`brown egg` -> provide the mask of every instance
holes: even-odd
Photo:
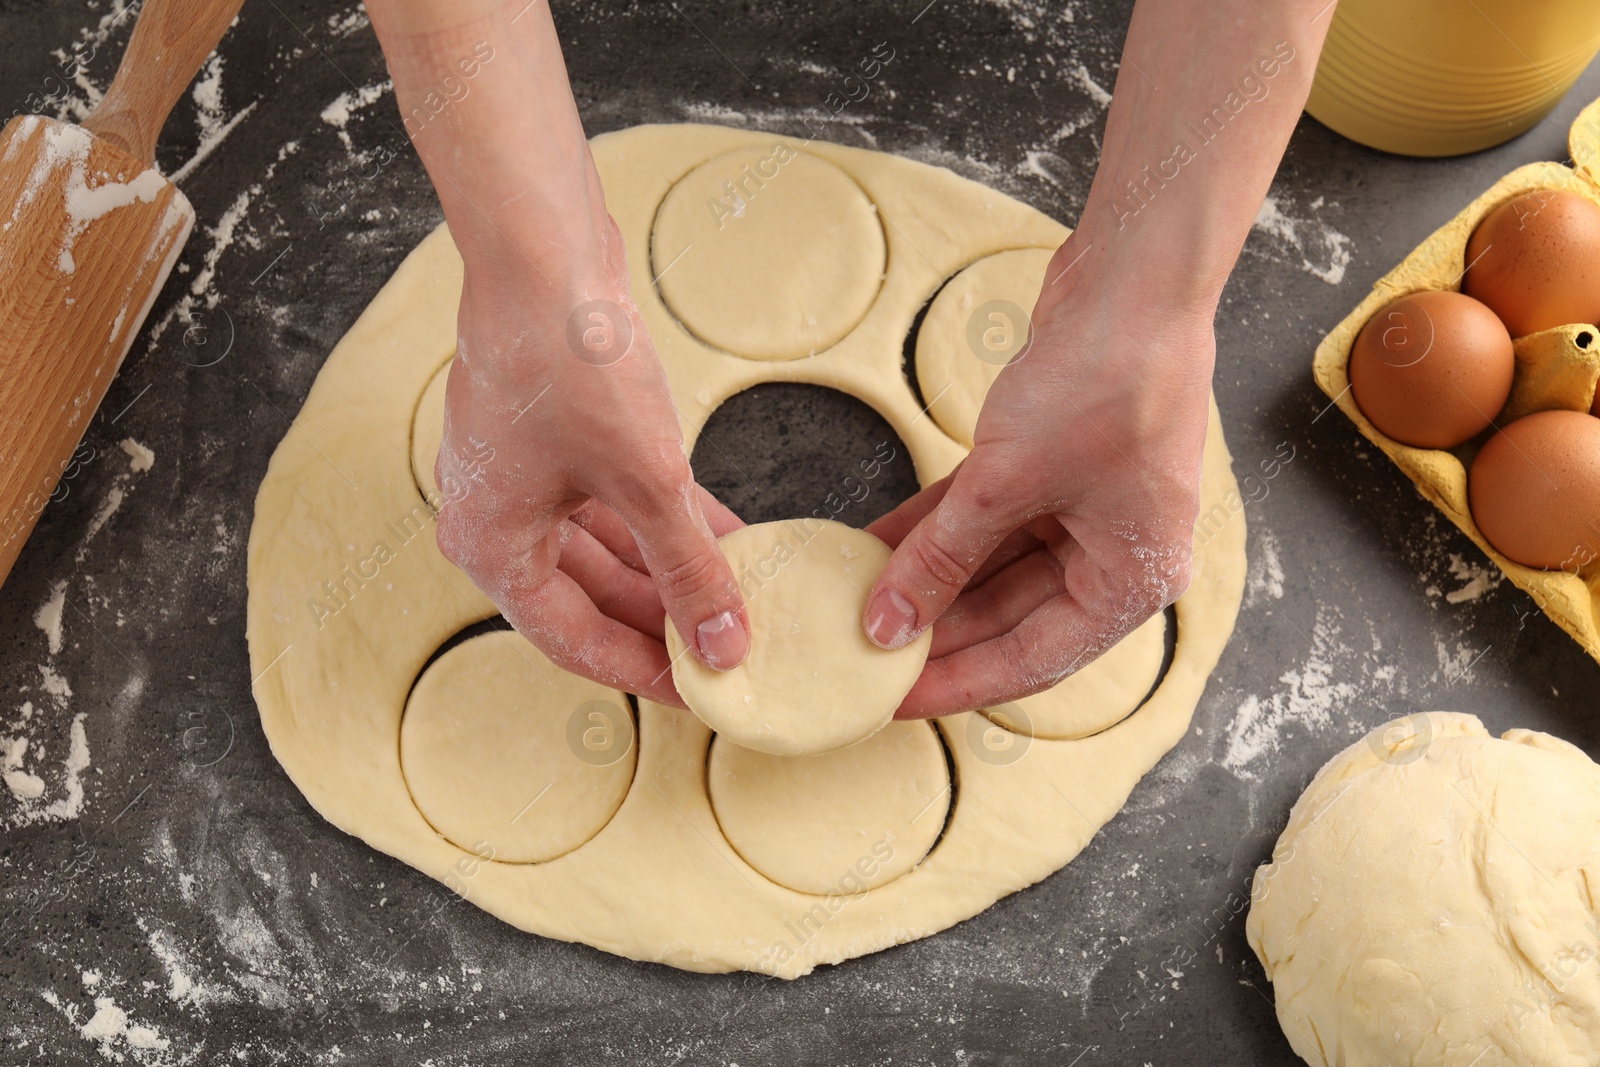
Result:
[[[1467,267],[1461,291],[1484,302],[1501,318],[1514,338],[1561,325],[1600,322],[1600,205],[1571,191],[1539,190],[1517,196],[1492,210],[1472,234],[1465,252]]]
[[[1495,314],[1479,301],[1452,291],[1427,291],[1403,297],[1384,307],[1364,326],[1352,349],[1348,369],[1356,404],[1382,433],[1401,443],[1424,448],[1451,448],[1484,431],[1505,403],[1511,388],[1515,364],[1510,335]]]
[[[1576,571],[1600,555],[1600,419],[1580,411],[1556,410],[1535,413],[1514,421],[1487,442],[1472,463],[1469,479],[1469,500],[1473,518],[1488,541],[1506,557],[1530,567]]]

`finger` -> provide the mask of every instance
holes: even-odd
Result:
[[[713,533],[719,538],[747,524],[741,518],[703,487],[696,484],[702,511]]]
[[[955,477],[955,471],[944,478],[921,490],[889,512],[870,523],[865,529],[893,548],[897,546],[923,518],[936,507],[946,494]]]
[[[728,670],[740,664],[749,652],[748,622],[732,570],[703,514],[698,488],[689,476],[687,460],[682,460],[681,469],[666,477],[639,481],[630,500],[618,511],[628,523],[658,589],[668,617],[698,661],[713,670]]]
[[[618,560],[640,574],[648,575],[649,571],[632,533],[624,522],[609,506],[598,500],[592,500],[572,516],[572,522],[583,529]]]
[[[974,454],[961,466],[940,502],[903,538],[874,586],[863,615],[863,627],[868,637],[882,648],[900,648],[914,640],[936,620],[971,580],[994,549],[1033,515],[1027,487],[1005,473],[973,465]]]
[[[657,588],[649,575],[627,565],[584,528],[573,525],[567,528],[559,564],[560,570],[572,578],[601,613],[658,641],[663,640],[664,611]]]
[[[930,661],[900,706],[896,718],[924,718],[994,706],[1048,689],[1076,670],[1086,666],[1133,628],[1105,622],[1068,593],[1047,601],[1014,628],[994,638]]]
[[[649,574],[648,569],[631,531],[615,511],[601,501],[592,500],[572,516],[572,521],[586,530],[624,564],[643,574]],[[704,488],[697,485],[701,508],[712,531],[718,538],[747,524]]]
[[[1046,543],[1025,526],[1007,536],[990,554],[975,573],[968,587],[975,587],[987,581],[995,574],[1019,560],[1039,550]]]
[[[659,703],[685,707],[672,682],[670,661],[664,643],[601,613],[575,579],[558,569],[538,586],[514,588],[501,607],[506,619],[561,669]]]
[[[1014,628],[1043,604],[1065,591],[1062,565],[1051,553],[1040,549],[1014,562],[981,584],[960,595],[934,626],[929,658],[937,659],[996,637]]]

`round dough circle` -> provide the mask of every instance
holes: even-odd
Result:
[[[917,336],[915,358],[918,385],[936,424],[957,441],[971,448],[975,425],[986,394],[1009,358],[1025,355],[1029,319],[1040,292],[1053,251],[1041,247],[1004,251],[976,261],[954,276],[934,298]]]
[[[755,524],[731,532],[719,540],[744,597],[752,634],[750,654],[738,668],[718,672],[705,667],[690,655],[670,618],[665,627],[675,686],[696,715],[719,733],[748,748],[780,756],[824,752],[860,741],[884,727],[921,672],[931,643],[931,629],[906,647],[891,651],[879,648],[866,637],[860,625],[867,594],[891,556],[889,547],[872,535],[837,522],[810,518]]]
[[[442,654],[419,678],[406,705],[400,731],[400,758],[407,785],[420,812],[441,835],[466,851],[502,862],[538,863],[564,855],[598,835],[617,811],[633,779],[636,756],[632,715],[624,694],[560,670],[519,634],[502,630],[474,637]]]
[[[859,743],[827,753],[799,756],[776,756],[744,748],[721,736],[713,740],[709,756],[708,780],[711,803],[725,836],[744,861],[770,880],[804,894],[850,896],[881,886],[907,873],[926,856],[940,836],[950,804],[950,780],[944,750],[930,724],[923,721],[895,722]]]
[[[652,271],[665,304],[690,333],[723,351],[753,359],[786,360],[809,356],[835,344],[859,322],[876,298],[886,266],[886,243],[875,207],[843,170],[809,153],[778,144],[727,152],[693,169],[669,191],[656,218],[651,245]]]
[[[1495,740],[1472,715],[1431,711],[1381,726],[1334,758],[1320,771],[1296,804],[1270,862],[1257,870],[1245,932],[1275,988],[1277,1015],[1295,1051],[1311,1065],[1407,1063],[1467,1066],[1600,1062],[1600,948],[1591,895],[1600,879],[1600,769],[1577,747],[1545,734],[1515,728]]]
[[[983,712],[1006,728],[1038,738],[1070,740],[1093,735],[1121,721],[1139,707],[1157,683],[1165,653],[1166,615],[1158,612],[1091,663],[1048,690]],[[1006,715],[1006,708],[1020,706],[1024,715]]]
[[[434,473],[437,455],[442,443],[445,391],[451,362],[446,362],[430,379],[416,407],[411,430],[411,459],[413,476],[426,501],[439,495]]]

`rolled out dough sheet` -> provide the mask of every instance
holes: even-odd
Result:
[[[632,778],[611,817],[576,847],[560,835],[527,846],[526,855],[567,850],[542,862],[509,862],[437,832],[408,791],[399,741],[409,693],[443,644],[496,610],[435,548],[427,471],[413,471],[413,429],[426,388],[452,356],[462,263],[443,226],[418,245],[331,354],[261,484],[250,541],[248,631],[255,694],[273,754],[323,817],[522,930],[695,971],[757,970],[784,978],[941,931],[1066,865],[1120,808],[1139,779],[1184,735],[1203,687],[1231,633],[1245,581],[1245,523],[1214,403],[1203,465],[1202,511],[1232,516],[1197,541],[1193,584],[1176,605],[1176,651],[1164,678],[1140,707],[1076,715],[1064,732],[1115,724],[1072,741],[1012,733],[976,712],[919,725],[943,747],[943,765],[918,756],[914,777],[942,824],[930,848],[902,834],[887,861],[873,827],[904,819],[904,796],[845,825],[815,849],[812,864],[729,842],[707,786],[712,732],[692,714],[638,701]],[[842,390],[873,406],[904,441],[924,485],[949,472],[966,450],[921,411],[902,372],[902,350],[920,307],[965,266],[1007,250],[1053,247],[1068,231],[1036,210],[939,168],[873,152],[713,126],[644,126],[593,139],[596,163],[629,251],[632,288],[663,362],[690,446],[716,406],[755,383],[794,380]],[[652,282],[651,238],[659,209],[681,177],[728,153],[770,153],[781,143],[808,162],[769,181],[746,207],[796,211],[810,199],[803,175],[837,169],[882,222],[882,247],[835,246],[840,276],[870,277],[876,294],[847,304],[855,321],[819,320],[804,357],[772,350],[732,355],[682,326]],[[771,794],[752,793],[724,790],[734,834],[763,838],[762,812],[782,812]],[[696,244],[671,269],[679,289],[715,275],[719,256],[696,260]],[[840,767],[822,763],[799,773],[765,775],[775,790],[840,779]],[[855,761],[880,777],[901,773],[894,760],[848,749],[799,759]],[[750,334],[733,321],[711,331],[726,345]],[[817,822],[802,819],[783,832],[817,834]],[[874,255],[884,263],[880,279],[861,266]],[[531,798],[542,785],[530,771],[524,792]],[[789,284],[775,267],[767,284]]]

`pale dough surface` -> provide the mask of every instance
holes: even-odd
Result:
[[[423,816],[451,843],[505,862],[542,862],[561,856],[589,840],[612,818],[632,780],[636,755],[631,715],[625,694],[560,670],[518,633],[480,634],[445,652],[424,671],[408,699],[400,731],[400,759],[409,790]]]
[[[942,831],[949,808],[951,785],[943,749],[934,727],[926,721],[894,722],[857,744],[823,753],[801,756],[777,756],[744,748],[719,734],[711,745],[708,773],[710,799],[719,825],[733,847],[746,862],[777,884],[808,894],[851,893],[881,886],[907,873],[926,855]]]
[[[883,650],[868,640],[860,624],[868,592],[890,558],[890,549],[875,536],[831,520],[805,519],[754,524],[731,532],[718,541],[744,596],[752,643],[746,662],[726,672],[708,669],[691,656],[669,618],[665,628],[674,682],[688,707],[721,736],[760,752],[790,756],[824,752],[858,742],[885,726],[922,671],[932,640],[931,630],[900,650]]]
[[[1186,732],[1194,708],[1231,632],[1245,583],[1245,522],[1214,405],[1203,464],[1202,513],[1217,505],[1234,516],[1197,544],[1193,583],[1176,605],[1177,637],[1173,663],[1148,701],[1114,726],[1077,741],[1030,739],[1018,760],[998,761],[972,742],[974,714],[947,717],[934,725],[958,782],[943,834],[913,869],[857,896],[801,894],[765,877],[738,854],[720,828],[706,787],[711,731],[692,714],[640,701],[635,774],[620,807],[593,839],[543,864],[485,861],[434,831],[407,790],[398,738],[408,693],[431,656],[462,628],[497,614],[492,604],[437,552],[431,531],[401,536],[423,504],[412,462],[412,425],[427,384],[453,354],[462,267],[443,227],[413,251],[330,355],[261,484],[249,546],[249,641],[256,699],[273,753],[312,805],[332,823],[443,882],[445,887],[521,929],[700,972],[754,969],[785,977],[938,932],[1066,865],[1119,809],[1136,783]],[[649,244],[656,211],[679,176],[728,151],[772,146],[773,135],[706,126],[647,126],[595,138],[592,150],[628,250],[632,289],[662,361],[690,446],[717,404],[764,380],[808,382],[846,391],[877,409],[905,443],[924,485],[950,472],[965,450],[922,413],[901,372],[902,350],[917,312],[941,285],[968,264],[1002,250],[1056,245],[1068,231],[1037,211],[948,171],[888,155],[818,143],[803,147],[847,174],[885,222],[888,265],[869,307],[849,333],[815,357],[775,361],[729,356],[682,329],[653,288]],[[370,575],[337,605],[326,597],[346,570]]]
[[[657,216],[650,246],[652,267],[664,304],[692,334],[721,350],[748,358],[783,360],[804,357],[833,345],[856,325],[875,299],[885,266],[885,240],[872,203],[843,170],[812,153],[772,141],[717,156],[692,170],[669,191]]]
[[[1027,359],[1028,321],[1041,290],[1053,248],[1028,248],[1000,252],[969,265],[947,283],[933,299],[916,342],[915,361],[919,389],[927,400],[929,413],[940,428],[969,449],[973,443],[973,431],[986,394],[1010,358]]]
[[[433,375],[418,401],[412,424],[411,449],[413,476],[424,496],[431,497],[438,492],[434,474],[435,462],[442,440],[445,391],[449,367],[447,362]]]
[[[1166,615],[1159,612],[1085,667],[1072,674],[1052,688],[986,712],[1011,729],[1035,737],[1062,740],[1071,740],[1091,735],[1117,723],[1138,708],[1157,681],[1165,652]]]
[[[1600,1061],[1600,938],[1594,909],[1600,889],[1600,768],[1574,745],[1542,733],[1514,728],[1497,740],[1471,715],[1430,711],[1385,724],[1330,760],[1296,803],[1270,863],[1257,870],[1246,934],[1274,986],[1278,1017],[1294,1050],[1312,1065],[1428,1064],[1443,1067],[1593,1064]]]

